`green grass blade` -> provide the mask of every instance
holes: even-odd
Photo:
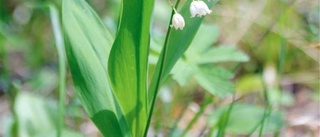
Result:
[[[65,50],[63,38],[60,23],[59,14],[57,9],[52,5],[49,6],[50,11],[50,15],[53,31],[56,44],[57,52],[58,50],[59,69],[59,106],[58,104],[59,110],[59,116],[58,129],[57,131],[58,137],[60,137],[63,128],[64,120],[64,106],[65,94],[66,74],[66,63]]]
[[[66,50],[67,57],[73,80],[77,93],[87,113],[100,130],[104,136],[126,136],[127,134],[126,124],[122,119],[123,115],[118,107],[117,100],[115,99],[108,81],[107,62],[113,39],[109,31],[107,31],[105,27],[96,14],[84,0],[63,0],[63,26],[65,30]]]
[[[232,111],[232,109],[235,103],[234,100],[235,96],[233,94],[233,99],[232,99],[233,101],[232,102],[225,113],[220,117],[219,123],[218,127],[219,125],[219,129],[218,132],[216,136],[219,137],[224,137],[225,135],[225,131],[228,124],[229,118]]]
[[[151,16],[154,0],[123,0],[122,5],[122,13],[120,21],[120,27],[110,54],[108,71],[109,71],[112,88],[118,100],[127,122],[132,132],[132,136],[139,137],[143,136],[147,118],[147,85],[146,87],[147,79],[147,62],[149,50],[149,33]]]

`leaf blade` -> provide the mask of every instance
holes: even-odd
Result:
[[[230,61],[245,62],[249,61],[249,57],[244,53],[236,49],[236,47],[232,46],[218,46],[220,47],[216,47],[212,48],[201,56],[198,61],[201,64],[210,63],[214,63]]]
[[[65,30],[66,53],[74,85],[81,102],[89,116],[105,136],[123,136],[126,131],[126,124],[120,120],[122,113],[117,109],[118,105],[111,90],[108,82],[107,61],[113,40],[112,36],[106,29],[96,14],[84,0],[63,0],[63,26]],[[99,115],[104,115],[107,116],[103,118]],[[114,122],[110,124],[109,120]]]
[[[147,62],[149,50],[149,29],[153,4],[153,0],[146,1],[142,0],[124,0],[122,4],[123,4],[121,20],[119,31],[112,48],[108,64],[109,64],[108,71],[110,75],[110,80],[112,87],[118,100],[127,122],[132,132],[132,136],[136,136],[138,137],[143,136],[146,124],[147,116],[147,94],[146,90],[147,86]]]

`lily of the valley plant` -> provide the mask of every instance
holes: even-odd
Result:
[[[122,0],[118,29],[114,36],[110,33],[97,15],[87,3],[83,0],[63,0],[62,19],[65,34],[66,48],[66,53],[75,88],[85,110],[89,116],[105,137],[142,137],[147,135],[157,94],[162,81],[166,79],[174,65],[187,49],[192,41],[203,19],[204,18],[182,18],[189,16],[193,17],[197,15],[200,17],[211,13],[209,8],[215,1],[208,2],[209,7],[202,1],[189,1],[182,5],[177,1],[173,9],[171,22],[168,22],[168,30],[165,42],[152,76],[148,80],[148,59],[150,47],[150,30],[152,15],[154,4],[154,0]],[[171,26],[181,30],[171,30]],[[182,10],[177,11],[178,7]]]

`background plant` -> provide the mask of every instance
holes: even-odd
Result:
[[[155,102],[154,115],[149,134],[161,134],[175,136],[208,136],[208,134],[215,136],[226,134],[232,135],[271,134],[279,135],[288,134],[306,134],[317,136],[312,121],[316,121],[315,113],[318,94],[318,52],[317,45],[319,40],[317,2],[309,1],[302,3],[295,1],[280,2],[276,1],[259,1],[255,2],[245,1],[220,1],[212,9],[211,15],[206,17],[204,25],[189,20],[188,15],[184,16],[189,27],[200,25],[199,32],[196,28],[185,28],[189,33],[171,30],[171,36],[173,40],[168,42],[168,51],[176,50],[180,52],[168,52],[165,68],[162,88],[159,93],[160,100]],[[19,135],[40,136],[44,134],[53,134],[60,129],[57,122],[59,118],[57,111],[58,88],[58,74],[59,62],[55,46],[59,44],[59,36],[53,36],[51,25],[55,26],[52,20],[59,19],[59,14],[52,14],[55,6],[60,13],[61,1],[48,4],[38,1],[23,2],[3,1],[1,5],[1,33],[0,37],[1,47],[1,88],[6,94],[1,97],[2,122],[4,126],[1,131],[4,135]],[[92,45],[97,45],[101,42],[105,45],[111,45],[118,34],[118,12],[120,7],[117,1],[88,1],[102,19],[100,22],[92,10],[77,11],[76,6],[69,8],[79,17],[83,17],[80,13],[89,14],[91,19],[77,20],[91,27],[80,26],[86,33],[95,32],[94,34],[76,39],[75,42],[90,41]],[[78,98],[84,102],[84,97],[75,95],[70,82],[70,75],[68,75],[64,117],[67,121],[62,128],[62,134],[68,136],[79,135],[76,131],[89,136],[96,136],[97,131],[89,133],[88,123],[92,125],[81,110],[81,106]],[[149,65],[149,80],[158,68],[154,66],[161,51],[169,23],[171,9],[167,1],[157,1],[154,11],[154,19],[151,31]],[[101,74],[107,74],[107,54],[112,47],[104,46],[100,51],[100,56],[90,57],[93,61],[78,57],[72,62],[87,62],[99,64],[100,60],[102,65],[90,65],[94,71],[87,75],[96,75],[100,76],[94,84],[100,83],[109,79],[101,79]],[[106,109],[112,110],[118,104],[108,105],[104,96],[93,95],[97,101],[85,106],[89,116],[99,126],[99,121],[104,125],[103,118],[93,114]],[[180,14],[188,14],[188,4],[184,7],[185,1],[180,1],[181,5],[177,8]],[[190,47],[183,56],[185,48],[183,43],[191,43]],[[310,121],[296,122],[303,117],[308,117]],[[84,91],[88,85],[82,84],[77,87]],[[97,89],[108,89],[109,85],[103,85]],[[91,52],[89,47],[88,49],[74,49],[80,51]],[[97,102],[105,102],[97,107],[92,107]],[[196,35],[194,39],[185,37],[189,35]],[[79,36],[76,29],[70,31]],[[249,117],[257,117],[250,122]],[[305,110],[299,112],[299,106]],[[170,62],[179,61],[176,65]],[[11,107],[11,115],[7,115]],[[242,53],[247,53],[250,57],[250,62],[248,56]],[[103,111],[103,115],[109,112]],[[206,32],[200,30],[211,30]]]

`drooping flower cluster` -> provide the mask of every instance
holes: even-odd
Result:
[[[196,16],[201,17],[207,15],[205,14],[210,14],[212,12],[208,7],[205,2],[204,2],[200,0],[193,0],[190,5],[190,10],[191,18],[192,18]],[[174,27],[176,30],[181,29],[179,30],[183,30],[185,23],[184,19],[181,14],[178,13],[174,7],[173,8],[173,9],[175,13],[172,17],[172,25],[171,23],[170,27]]]

